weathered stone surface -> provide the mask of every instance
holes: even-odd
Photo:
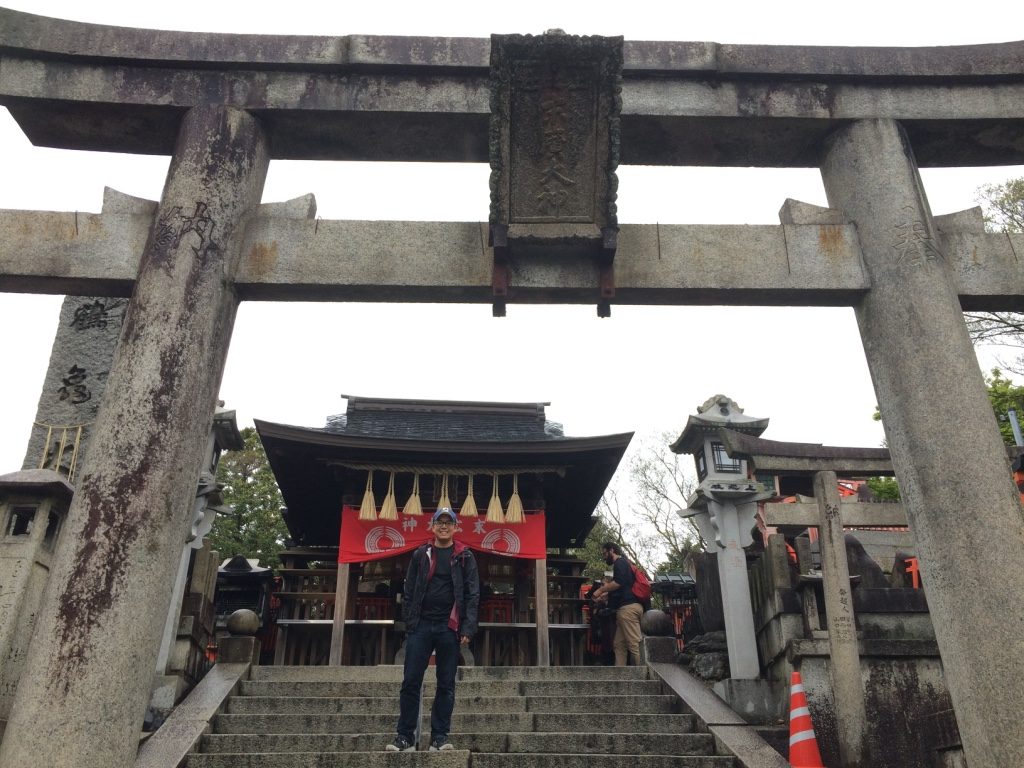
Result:
[[[787,199],[779,212],[780,223],[784,225],[805,225],[809,224],[820,225],[844,225],[850,223],[842,211],[805,203],[792,199]]]
[[[120,768],[131,765],[152,676],[139,671],[154,669],[170,599],[166,585],[172,584],[189,524],[199,469],[208,442],[217,394],[238,299],[229,285],[240,253],[242,224],[258,204],[268,163],[265,137],[253,117],[233,109],[199,108],[186,114],[152,234],[148,242],[108,382],[108,392],[94,428],[91,453],[77,487],[37,628],[0,754],[0,763],[9,768],[45,764],[60,768]]]
[[[702,679],[713,681],[722,680],[730,676],[729,659],[729,654],[718,652],[700,653],[695,654],[689,666],[692,673]]]
[[[814,493],[819,509],[818,531],[822,565],[824,601],[827,619],[830,660],[829,671],[836,712],[837,734],[841,767],[854,768],[872,762],[865,736],[867,728],[864,688],[861,671],[846,544],[842,525],[841,504],[835,471],[818,471],[813,478]]]
[[[674,627],[671,618],[663,611],[656,609],[652,609],[645,612],[641,618],[641,629],[644,635],[651,636],[669,636],[674,635]]]
[[[232,635],[241,636],[248,636],[255,635],[261,625],[260,617],[253,611],[248,609],[239,609],[232,613],[227,620],[227,629]]]
[[[872,287],[855,309],[907,515],[916,538],[921,567],[935,623],[951,697],[959,719],[967,762],[974,768],[1011,764],[1024,753],[1024,734],[1015,716],[1024,706],[1024,691],[1017,682],[1024,678],[1024,607],[1004,595],[1024,593],[1024,519],[1017,491],[1006,468],[1006,454],[962,318],[949,259],[938,239],[907,135],[894,121],[865,119],[836,133],[823,156],[822,173],[830,205],[842,209],[855,221]],[[1001,567],[998,581],[977,567],[978,552]]]
[[[865,548],[861,543],[857,535],[847,533],[844,538],[847,562],[850,576],[858,577],[857,588],[875,590],[889,588],[889,582],[879,564],[869,556]]]
[[[282,217],[274,204],[261,207],[247,228],[237,282],[241,298],[267,300],[323,299],[369,301],[451,301],[489,303],[491,250],[486,248],[486,225],[476,223],[307,221],[296,210]],[[850,225],[735,226],[731,225],[623,225],[620,229],[616,262],[616,304],[744,304],[826,306],[850,306],[869,287],[855,233]],[[0,289],[115,297],[128,297],[152,218],[142,213],[106,213],[102,214],[0,211],[0,227],[8,235],[0,241]],[[1024,235],[956,233],[943,236],[957,269],[958,288],[965,308],[1024,308],[1024,274],[1013,252],[1024,252]],[[591,303],[598,270],[590,259],[539,259],[518,266],[510,291],[513,301]]]
[[[181,111],[207,101],[261,111],[276,158],[488,161],[489,41],[485,39],[363,36],[335,37],[205,34],[126,29],[47,19],[0,9],[0,98],[36,144],[74,148],[170,154]],[[855,48],[737,45],[702,42],[627,42],[623,44],[622,163],[635,164],[815,166],[821,141],[846,121],[870,116],[902,120],[924,165],[1016,164],[1024,160],[1024,87],[1019,78],[1022,43],[931,48]],[[106,104],[105,120],[96,120],[90,101]]]
[[[128,299],[99,296],[78,297],[69,295],[63,302],[48,366],[23,464],[23,468],[46,467],[74,477],[74,469],[80,469],[87,453],[89,435],[102,401],[113,356],[128,303]]]
[[[558,30],[539,35],[495,35],[491,37],[490,224],[507,227],[509,240],[558,243],[565,240],[593,240],[599,249],[602,229],[617,227],[616,200],[620,134],[622,38],[568,35]]]

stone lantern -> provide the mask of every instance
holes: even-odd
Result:
[[[48,469],[21,470],[0,476],[0,597],[0,737],[6,724],[45,585],[48,579],[55,548],[73,495],[73,488],[60,473]]]
[[[758,502],[771,497],[774,493],[749,476],[747,461],[728,456],[719,435],[722,428],[758,436],[767,428],[768,420],[746,416],[734,401],[723,395],[715,395],[707,400],[688,421],[681,435],[670,447],[677,454],[693,454],[699,483],[682,515],[694,519],[709,552],[716,554],[723,604],[731,677],[735,679],[755,679],[760,673],[744,549],[751,544]]]

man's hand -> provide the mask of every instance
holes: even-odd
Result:
[[[471,639],[469,636],[463,635],[460,638],[460,644],[463,645],[467,645],[469,644]]]

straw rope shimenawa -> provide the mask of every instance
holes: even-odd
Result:
[[[474,477],[472,474],[468,476],[467,495],[460,512],[460,517],[477,517],[479,514],[474,496]]]
[[[440,496],[437,507],[439,509],[451,509],[452,506],[449,498],[448,487],[448,474],[443,474],[442,477]]]
[[[504,522],[508,524],[521,524],[524,520],[524,511],[523,506],[518,489],[518,473],[513,476],[513,493],[509,500],[504,518]]]
[[[493,477],[492,494],[489,502],[485,520],[492,523],[504,524],[504,515],[500,498],[498,492],[498,475],[494,473]]]
[[[419,482],[420,476],[418,472],[414,474],[412,493],[404,506],[402,511],[404,515],[413,516],[423,516],[422,504],[420,498]]]
[[[439,500],[436,507],[454,509],[449,492],[449,476],[467,476],[467,493],[458,516],[466,518],[477,517],[480,513],[474,497],[474,476],[478,474],[490,474],[492,478],[492,492],[485,518],[487,522],[499,524],[519,524],[525,522],[525,509],[519,493],[518,478],[522,471],[536,474],[555,473],[564,476],[565,467],[533,467],[523,470],[504,468],[498,470],[478,468],[437,468],[400,465],[360,464],[345,462],[327,462],[332,465],[367,471],[366,487],[358,516],[360,520],[397,520],[399,513],[395,491],[396,475],[402,471],[413,475],[412,491],[400,513],[409,516],[420,516],[424,514],[420,491],[420,474],[425,473],[441,477]],[[373,488],[373,471],[389,471],[389,477],[387,493],[378,514]],[[506,512],[503,507],[499,492],[499,478],[504,475],[512,475],[513,487]]]
[[[376,520],[376,505],[372,487],[373,481],[373,470],[369,470],[367,478],[367,485],[361,505],[358,519],[363,520]]]
[[[398,513],[394,487],[395,483],[395,472],[390,472],[388,490],[379,514],[379,519],[384,520],[398,520]]]

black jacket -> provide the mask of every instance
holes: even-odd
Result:
[[[478,626],[479,579],[476,561],[471,551],[462,543],[455,541],[452,555],[451,566],[455,603],[449,623],[450,627],[461,635],[472,637],[476,634]],[[414,551],[407,571],[403,592],[403,617],[408,631],[413,630],[420,620],[422,605],[426,592],[430,564],[429,557],[433,544],[423,544]]]

